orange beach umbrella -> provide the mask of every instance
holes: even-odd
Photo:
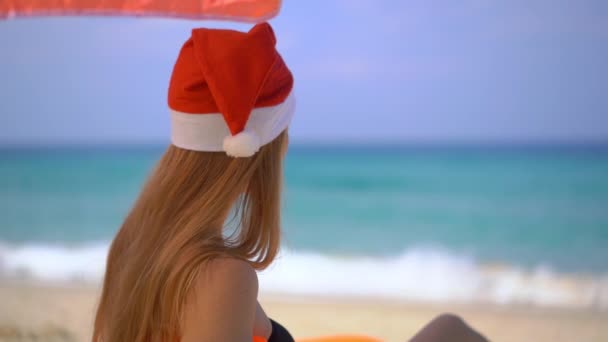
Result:
[[[215,19],[256,22],[271,18],[278,14],[281,4],[281,0],[0,0],[0,19],[28,16],[95,15],[142,16],[170,17],[196,19]]]

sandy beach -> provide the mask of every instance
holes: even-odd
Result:
[[[405,341],[433,317],[442,312],[454,312],[459,314],[493,341],[608,341],[608,313],[581,309],[565,309],[529,308],[518,306],[410,303],[355,299],[337,299],[268,295],[261,295],[260,300],[268,315],[288,327],[295,337],[304,337],[344,333],[365,334],[381,338],[388,342]],[[93,313],[98,289],[90,286],[73,286],[67,287],[13,284],[3,284],[0,289],[0,341],[88,341]]]

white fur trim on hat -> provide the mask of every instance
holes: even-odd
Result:
[[[295,97],[292,91],[285,101],[277,105],[253,109],[244,131],[232,136],[221,113],[199,114],[184,113],[171,109],[171,140],[173,145],[185,149],[197,151],[208,151],[213,152],[224,151],[229,155],[235,157],[249,157],[258,151],[260,147],[269,143],[289,126],[295,110]]]

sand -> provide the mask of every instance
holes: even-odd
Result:
[[[388,341],[405,341],[437,314],[448,311],[457,313],[493,341],[608,341],[608,313],[586,309],[544,309],[519,306],[409,303],[358,299],[315,298],[269,295],[262,295],[260,300],[268,315],[285,325],[297,337],[302,337],[349,332],[375,336]],[[68,287],[15,284],[0,284],[0,341],[88,341],[98,289],[88,286],[72,286]]]

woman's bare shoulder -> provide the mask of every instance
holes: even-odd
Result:
[[[219,257],[213,259],[202,265],[194,287],[207,291],[216,287],[224,289],[243,290],[253,291],[257,294],[258,286],[258,280],[256,272],[252,266],[246,261],[234,258],[226,257]]]
[[[191,294],[187,298],[184,319],[184,336],[183,341],[212,340],[228,340],[233,341],[250,340],[253,329],[257,301],[258,283],[256,271],[246,261],[230,258],[216,258],[206,263],[202,266],[199,274],[193,283]]]

